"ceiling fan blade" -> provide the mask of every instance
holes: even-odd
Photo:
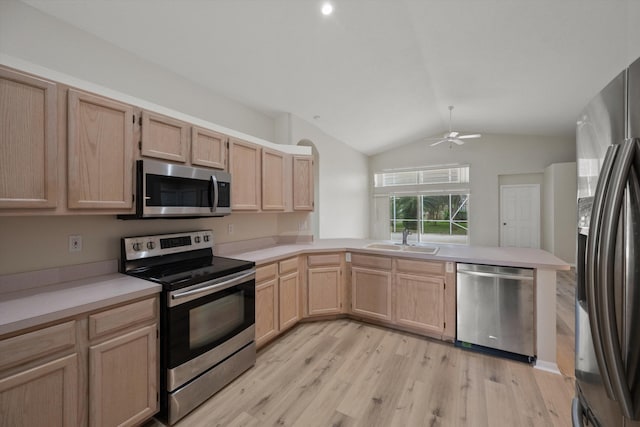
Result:
[[[481,134],[472,134],[468,135],[463,135],[456,137],[459,139],[465,139],[480,138],[481,136]]]
[[[466,142],[458,138],[453,138],[448,141],[453,142],[458,145],[462,145]]]
[[[447,141],[446,139],[442,139],[436,142],[431,144],[431,146],[435,146]]]

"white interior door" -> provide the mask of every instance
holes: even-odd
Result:
[[[540,248],[540,187],[537,183],[528,185],[500,185],[500,246]]]

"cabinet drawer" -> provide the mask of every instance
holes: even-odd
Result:
[[[43,356],[74,347],[76,342],[76,321],[74,320],[10,338],[0,341],[0,369],[2,369],[39,358]]]
[[[373,268],[391,270],[392,266],[392,261],[390,257],[384,257],[368,255],[353,253],[351,258],[352,262],[352,266],[357,266]]]
[[[298,259],[299,258],[296,257],[285,260],[279,262],[279,273],[282,274],[297,271],[298,267]]]
[[[256,275],[255,279],[257,284],[261,283],[261,282],[275,278],[277,275],[278,267],[278,263],[274,263],[266,265],[260,266],[256,268]]]
[[[157,309],[156,298],[152,298],[112,309],[99,313],[93,314],[89,316],[89,338],[93,339],[144,321],[149,321],[157,318]]]
[[[308,255],[308,267],[325,266],[339,266],[341,262],[341,258],[340,254],[322,254],[318,255]]]
[[[443,262],[431,261],[421,261],[398,258],[396,262],[397,271],[424,275],[433,275],[444,276],[445,270],[445,265]]]

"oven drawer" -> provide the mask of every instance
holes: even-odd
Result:
[[[94,339],[129,327],[133,325],[152,320],[157,319],[157,307],[156,298],[150,298],[130,304],[94,314],[89,316],[89,339]]]

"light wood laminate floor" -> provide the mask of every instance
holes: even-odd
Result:
[[[368,426],[571,426],[570,405],[574,392],[573,369],[573,273],[559,272],[558,279],[558,359],[561,370],[569,375],[557,375],[534,369],[528,365],[459,349],[445,343],[345,319],[301,324],[259,352],[255,366],[178,423],[177,427],[218,426]]]

